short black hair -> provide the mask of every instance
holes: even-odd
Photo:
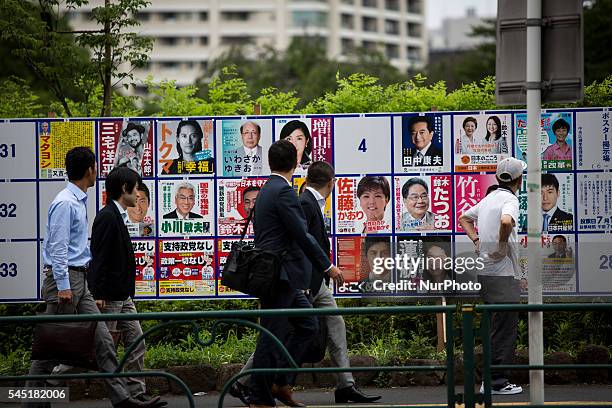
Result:
[[[107,175],[105,182],[105,188],[107,196],[107,203],[108,199],[117,200],[122,196],[124,185],[127,192],[132,192],[134,188],[142,183],[141,177],[134,171],[126,167],[116,167]]]
[[[244,202],[244,197],[245,197],[247,193],[255,191],[259,192],[261,189],[261,187],[257,186],[248,186],[242,193],[242,197]]]
[[[139,191],[143,192],[149,201],[150,203],[150,192],[148,187],[142,180],[138,183],[138,187],[137,187]]]
[[[297,151],[294,145],[287,140],[281,139],[272,144],[268,152],[268,156],[269,166],[272,172],[287,172],[296,168],[297,166]]]
[[[68,178],[71,181],[77,181],[84,178],[89,168],[95,168],[96,158],[90,147],[83,146],[73,148],[66,153],[65,162],[65,166]]]
[[[543,173],[541,177],[541,186],[542,188],[546,186],[553,186],[558,193],[559,190],[559,182],[557,178],[554,174],[548,173]]]
[[[335,172],[333,168],[329,163],[322,161],[314,161],[309,167],[307,171],[306,182],[307,184],[316,188],[320,188],[323,187],[333,179],[335,175]]]
[[[380,243],[384,243],[388,245],[390,249],[391,245],[390,237],[386,237],[368,236],[363,241],[363,250],[362,254],[365,255],[370,248],[374,245]]]
[[[412,131],[412,127],[417,123],[426,123],[427,127],[427,128],[430,133],[434,131],[434,129],[431,120],[426,116],[415,116],[411,118],[410,118],[408,126],[409,133],[410,132]]]
[[[296,130],[298,129],[302,130],[303,133],[306,138],[306,142],[300,165],[301,164],[307,164],[310,160],[310,155],[312,151],[312,143],[310,131],[305,123],[298,120],[291,120],[285,124],[281,130],[279,137],[280,139],[284,139]],[[297,151],[296,154],[297,157]]]
[[[427,193],[429,193],[429,188],[427,184],[423,179],[417,177],[413,177],[408,180],[404,184],[402,188],[402,196],[404,199],[407,198],[410,187],[411,187],[416,184],[420,185],[424,187]]]
[[[388,180],[383,176],[365,176],[359,181],[357,189],[357,196],[360,197],[367,191],[381,189],[385,196],[387,200],[390,200],[390,186]]]
[[[571,129],[570,124],[562,118],[555,121],[552,126],[553,133],[560,128],[564,128],[568,130],[568,133]]]
[[[179,139],[179,135],[182,127],[188,125],[193,126],[198,137],[198,141],[193,150],[194,152],[198,152],[202,151],[202,146],[203,132],[201,127],[196,120],[184,120],[179,122],[176,132],[176,147],[179,154],[179,159],[182,160],[183,156],[182,148],[180,146]]]
[[[561,235],[555,235],[552,239],[551,241],[554,241],[554,239],[559,238],[560,238],[565,242],[563,243],[567,243],[567,240],[565,236]]]
[[[498,189],[499,187],[499,185],[497,184],[491,184],[487,189],[485,196],[489,195],[492,192]]]

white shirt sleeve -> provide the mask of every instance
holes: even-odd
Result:
[[[511,216],[515,223],[515,225],[518,225],[519,213],[519,204],[518,199],[514,198],[505,202],[503,206],[501,211],[501,215],[507,215]]]
[[[478,216],[481,204],[482,201],[470,208],[461,215],[463,215],[475,221],[479,220],[478,219]]]

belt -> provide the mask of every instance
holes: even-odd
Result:
[[[70,266],[69,264],[68,268],[69,270],[73,270],[79,272],[84,272],[84,273],[88,271],[88,267],[86,266]],[[52,268],[51,265],[44,265],[44,269],[46,269],[50,272]]]

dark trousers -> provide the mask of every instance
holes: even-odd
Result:
[[[260,324],[281,340],[297,364],[300,365],[304,354],[318,329],[318,323],[316,318],[311,316],[305,317],[264,317],[260,319]],[[313,307],[303,292],[289,287],[287,283],[282,283],[275,294],[265,299],[261,299],[261,309],[310,308]],[[277,346],[268,335],[260,333],[254,355],[253,368],[288,368],[289,364],[282,356]],[[275,401],[271,393],[272,383],[283,386],[288,384],[287,375],[261,374],[252,376],[251,387],[251,404],[275,406]],[[287,336],[288,331],[292,332]]]
[[[509,312],[497,312],[491,313],[491,361],[492,365],[510,364],[514,363],[517,336],[518,316],[518,312]],[[519,303],[520,299],[520,292],[519,281],[512,277],[504,276],[479,276],[478,280],[481,284],[481,296],[486,304],[498,304],[502,303],[509,304]],[[509,377],[507,371],[493,369],[491,373],[492,379],[492,385],[500,385],[508,381]]]

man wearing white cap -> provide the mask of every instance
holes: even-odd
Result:
[[[514,158],[506,158],[498,163],[496,174],[499,187],[481,200],[479,203],[462,214],[459,220],[468,237],[472,240],[484,263],[484,267],[478,273],[478,279],[481,284],[481,295],[486,303],[519,303],[520,297],[517,256],[519,204],[516,194],[520,187],[526,163]],[[517,335],[518,312],[492,313],[491,330],[491,364],[496,365],[513,364]],[[522,387],[511,383],[503,370],[492,370],[492,394],[516,394],[522,392]],[[474,228],[478,223],[478,231]],[[485,388],[481,386],[481,393]]]

